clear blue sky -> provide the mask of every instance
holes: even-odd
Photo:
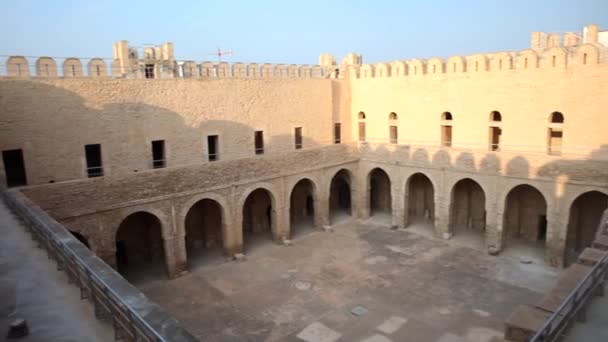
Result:
[[[112,42],[124,39],[135,45],[174,41],[176,59],[213,60],[208,54],[218,47],[234,50],[235,56],[228,61],[314,64],[322,51],[342,56],[351,51],[362,53],[366,62],[388,61],[398,59],[441,57],[507,50],[519,50],[528,48],[530,31],[566,32],[580,31],[585,24],[599,24],[601,30],[608,30],[608,0],[548,0],[388,1],[377,0],[239,1],[218,0],[214,1],[64,0],[3,0],[0,24],[0,54],[41,56],[112,57]]]

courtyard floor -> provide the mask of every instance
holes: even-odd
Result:
[[[268,243],[249,250],[246,261],[238,262],[215,258],[211,261],[191,263],[196,266],[188,275],[172,280],[148,280],[138,285],[148,296],[168,310],[191,332],[203,341],[362,341],[375,342],[398,341],[461,341],[482,342],[503,334],[505,320],[518,304],[534,302],[555,283],[559,271],[545,266],[540,260],[524,265],[515,251],[495,257],[487,255],[476,237],[466,239],[466,234],[447,241],[435,238],[425,232],[431,229],[420,223],[406,229],[390,230],[381,218],[364,222],[343,222],[331,232],[313,231],[295,238],[291,247]]]

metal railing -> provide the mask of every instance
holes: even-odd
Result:
[[[531,342],[552,342],[560,339],[568,326],[580,315],[584,315],[585,308],[589,302],[593,295],[601,291],[608,273],[608,252],[605,252],[602,258],[594,265],[590,271],[577,285],[549,318],[545,322],[539,331],[532,337]]]
[[[114,329],[115,340],[160,342],[171,341],[187,342],[199,341],[180,325],[178,321],[164,311],[100,259],[60,224],[54,220],[17,190],[7,190],[0,187],[0,193],[8,207],[24,221],[38,245],[46,249],[48,257],[56,261],[58,270],[64,270],[68,276],[68,281],[79,287],[82,299],[87,299],[93,304],[95,315],[98,319],[110,321]]]

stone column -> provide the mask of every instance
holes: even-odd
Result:
[[[329,193],[320,193],[315,200],[314,207],[314,223],[316,228],[320,228],[325,225],[329,225],[330,223],[329,215],[330,211],[330,206]]]
[[[446,239],[450,239],[452,235],[449,229],[449,214],[450,216],[449,204],[445,196],[439,195],[436,191],[435,200],[435,213],[434,218],[435,234],[439,237]]]
[[[165,261],[168,273],[170,279],[176,278],[183,275],[187,273],[187,263],[185,257],[185,246],[184,239],[180,238],[176,235],[171,235],[163,238],[163,243],[165,254]],[[183,246],[183,252],[179,249]]]
[[[399,183],[393,182],[391,185],[392,190],[391,191],[391,202],[392,206],[391,210],[392,216],[392,221],[391,225],[394,227],[403,228],[405,220],[404,217],[405,216],[404,195],[401,191],[401,187]]]
[[[554,210],[548,211],[553,208],[548,208],[547,219],[546,252],[545,250],[545,262],[551,266],[560,268],[564,267],[567,232],[567,219],[565,219],[566,214],[562,215],[559,211]]]
[[[235,254],[244,253],[243,244],[243,219],[242,212],[236,208],[226,208],[226,212],[232,213],[225,218],[224,227],[224,239],[223,244],[224,252],[227,256],[231,257],[235,255]],[[235,203],[234,199],[231,203]]]
[[[275,214],[273,219],[277,220],[273,225],[272,230],[273,236],[273,240],[277,243],[281,243],[285,240],[290,239],[290,227],[288,207],[282,203],[277,208],[273,208]]]
[[[502,224],[503,210],[498,210],[496,203],[491,203],[488,196],[486,199],[486,215],[485,238],[485,243],[488,254],[493,255],[497,255],[501,251],[502,247]]]
[[[366,176],[361,176],[356,179],[352,182],[357,185],[351,191],[353,199],[353,208],[357,218],[362,219],[366,219],[370,217],[369,196],[369,186]]]

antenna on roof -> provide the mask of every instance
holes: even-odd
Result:
[[[221,62],[222,60],[222,56],[233,56],[233,54],[232,50],[229,50],[223,51],[218,47],[216,52],[215,53],[211,53],[208,55],[214,55],[218,57],[218,62]]]

